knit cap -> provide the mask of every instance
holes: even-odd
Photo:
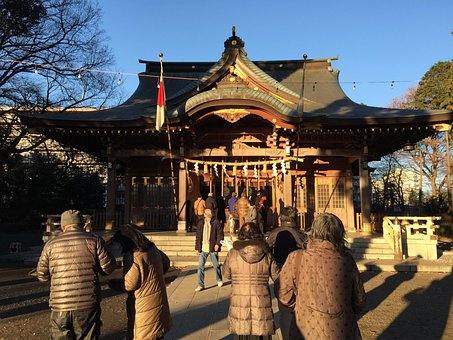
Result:
[[[63,212],[61,215],[61,227],[64,227],[68,225],[73,224],[81,225],[84,223],[84,219],[82,214],[80,211],[74,210],[70,210]]]

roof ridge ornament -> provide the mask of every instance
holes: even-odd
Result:
[[[241,38],[236,35],[236,27],[232,25],[232,36],[231,36],[225,41],[224,45],[225,49],[224,54],[231,49],[238,49],[240,53],[246,54],[244,50],[245,43],[244,42]]]

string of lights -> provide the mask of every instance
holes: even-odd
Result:
[[[68,67],[62,67],[49,63],[45,64],[16,60],[12,59],[0,58],[0,61],[7,63],[13,63],[27,65],[34,68],[34,73],[38,74],[40,69],[63,69],[71,71],[74,71],[78,78],[81,78],[83,73],[89,72],[90,73],[95,73],[112,74],[118,76],[118,85],[122,85],[122,77],[130,76],[137,77],[159,78],[158,74],[155,75],[146,73],[134,73],[86,68]],[[419,83],[421,80],[371,80],[369,81],[340,81],[337,83],[352,85],[352,89],[356,90],[359,84],[390,84],[390,89],[394,89],[396,83]],[[171,76],[167,75],[163,78],[168,79],[176,80],[195,81],[200,82],[200,78],[192,77]],[[306,85],[312,85],[315,91],[317,85],[336,83],[334,82],[306,81]]]

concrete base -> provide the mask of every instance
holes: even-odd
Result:
[[[407,248],[408,256],[411,257],[417,256],[429,260],[438,260],[437,247],[437,238],[435,235],[431,240],[429,236],[411,237],[413,236],[407,238]]]
[[[371,223],[367,222],[363,222],[362,227],[363,228],[362,232],[366,234],[371,234],[372,232],[372,228]]]
[[[186,221],[178,221],[178,227],[177,232],[180,233],[186,233]]]

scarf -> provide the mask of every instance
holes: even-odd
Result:
[[[204,224],[203,232],[202,245],[202,251],[205,252],[209,252],[210,241],[211,227],[211,221],[205,219]]]

